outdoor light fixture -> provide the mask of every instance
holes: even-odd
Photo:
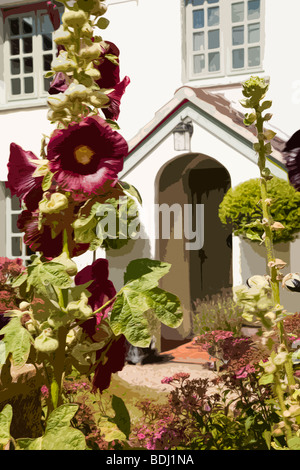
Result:
[[[174,150],[179,151],[190,151],[191,135],[192,137],[193,131],[193,127],[192,122],[191,120],[187,121],[182,120],[174,129],[173,131],[174,141]]]

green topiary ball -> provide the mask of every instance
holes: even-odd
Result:
[[[264,229],[261,223],[263,216],[261,202],[260,179],[252,179],[240,184],[234,188],[229,189],[219,207],[219,216],[222,223],[226,225],[232,225],[234,235],[238,235],[256,242],[261,242]],[[270,208],[273,222],[279,222],[286,228],[273,231],[273,243],[288,242],[294,240],[300,230],[300,192],[296,191],[287,181],[274,176],[267,184],[268,197],[272,200]]]

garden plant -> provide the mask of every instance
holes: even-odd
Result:
[[[234,288],[234,298],[230,295],[208,300],[196,323],[194,343],[202,347],[218,361],[215,379],[192,379],[185,371],[161,379],[164,384],[173,388],[162,403],[148,398],[140,399],[129,412],[125,402],[116,393],[104,407],[105,395],[114,379],[113,373],[121,370],[125,363],[128,344],[147,348],[151,342],[152,326],[158,321],[177,328],[183,319],[177,294],[160,290],[159,281],[171,268],[168,263],[147,259],[133,260],[124,270],[124,285],[118,293],[109,278],[108,259],[94,257],[93,263],[78,271],[75,257],[98,248],[117,250],[127,243],[132,243],[139,228],[138,209],[142,202],[137,189],[117,178],[129,149],[117,123],[122,95],[130,81],[127,76],[120,82],[119,49],[98,35],[98,30],[105,30],[109,22],[104,15],[108,7],[100,0],[63,0],[62,25],[57,7],[48,1],[49,14],[55,30],[54,39],[59,49],[47,78],[52,77],[48,100],[48,117],[55,128],[50,136],[43,136],[39,157],[13,143],[10,150],[8,186],[12,194],[20,198],[22,210],[18,222],[19,229],[24,232],[24,241],[35,254],[26,268],[19,260],[0,259],[1,315],[0,322],[0,382],[13,366],[19,370],[26,364],[32,364],[43,381],[41,397],[43,431],[40,435],[15,438],[11,435],[12,407],[9,403],[0,408],[0,450],[169,449],[212,450],[300,450],[300,389],[299,385],[300,343],[300,314],[286,312],[280,301],[280,286],[300,292],[300,276],[296,273],[283,274],[286,264],[274,255],[274,243],[291,241],[299,230],[299,167],[294,153],[286,155],[291,183],[276,179],[266,165],[266,157],[272,153],[271,142],[276,133],[264,127],[271,118],[271,101],[265,99],[269,86],[262,78],[252,77],[243,84],[243,106],[252,110],[245,115],[245,125],[256,126],[258,140],[254,145],[261,177],[229,190],[219,210],[223,223],[230,222],[236,234],[265,245],[269,273],[252,276],[245,285]],[[241,335],[242,320],[259,327],[257,334],[249,338]]]
[[[44,434],[38,437],[26,436],[16,440],[9,434],[13,410],[8,403],[0,413],[0,447],[5,449],[52,450],[81,450],[87,448],[84,434],[72,425],[79,404],[66,402],[63,397],[65,378],[75,370],[92,378],[93,391],[102,391],[109,387],[111,374],[124,368],[127,344],[143,347],[149,346],[151,339],[149,323],[153,316],[170,327],[178,327],[183,319],[179,299],[174,295],[158,288],[159,279],[169,272],[170,265],[157,260],[143,259],[134,260],[125,268],[124,285],[118,293],[109,279],[108,260],[100,258],[78,272],[75,257],[96,248],[117,249],[133,239],[139,224],[137,210],[140,201],[138,190],[117,178],[128,152],[128,144],[118,131],[117,121],[120,110],[120,100],[130,80],[127,76],[120,82],[119,50],[113,43],[104,41],[97,31],[105,30],[110,21],[104,16],[108,8],[104,2],[97,0],[65,1],[61,26],[58,8],[48,1],[49,14],[55,30],[54,40],[58,47],[58,53],[47,76],[53,78],[49,91],[48,104],[48,118],[55,127],[50,136],[42,136],[40,157],[12,142],[10,150],[8,181],[7,185],[12,194],[20,198],[22,210],[17,227],[24,232],[24,241],[34,253],[30,263],[5,290],[16,290],[15,305],[7,304],[8,311],[1,315],[2,359],[2,372],[12,365],[18,369],[28,363],[34,365],[38,374],[42,374],[47,390],[43,421]],[[120,413],[126,414],[126,408],[121,399],[114,395],[112,405],[117,411],[115,421],[118,426]]]

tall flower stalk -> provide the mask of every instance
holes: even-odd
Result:
[[[264,99],[268,89],[268,85],[265,80],[258,77],[252,77],[243,84],[243,94],[245,98],[240,103],[246,108],[251,108],[252,112],[245,114],[244,124],[248,126],[255,125],[257,133],[258,142],[254,144],[254,149],[258,155],[258,166],[260,171],[261,193],[261,203],[263,215],[263,219],[259,222],[264,229],[263,241],[266,248],[266,254],[269,270],[269,276],[254,281],[254,286],[250,284],[250,292],[252,287],[256,289],[253,295],[244,291],[240,290],[240,299],[244,305],[248,304],[247,308],[259,319],[266,330],[265,337],[270,338],[269,333],[275,325],[279,331],[280,345],[277,351],[272,351],[268,362],[260,364],[265,372],[261,378],[261,383],[273,383],[275,396],[277,397],[288,446],[290,448],[300,448],[300,436],[294,434],[294,429],[298,430],[300,422],[299,417],[300,411],[297,387],[294,376],[293,363],[287,336],[284,329],[284,319],[287,313],[280,304],[280,282],[284,278],[280,270],[284,268],[286,263],[275,257],[273,243],[273,231],[284,229],[283,225],[273,220],[270,211],[272,200],[268,195],[268,181],[273,178],[270,170],[266,165],[266,157],[272,153],[271,141],[277,133],[264,128],[265,123],[269,121],[272,116],[269,112],[262,114],[271,107],[272,102]],[[271,299],[268,301],[268,283],[271,288]],[[271,351],[273,345],[272,341],[268,340]]]

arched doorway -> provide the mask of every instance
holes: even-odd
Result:
[[[214,159],[205,155],[193,154],[187,154],[178,157],[165,165],[157,176],[156,187],[156,201],[160,216],[156,219],[159,223],[156,256],[160,260],[168,262],[173,266],[170,271],[161,281],[161,287],[175,294],[180,298],[184,314],[183,324],[176,330],[161,325],[161,347],[162,351],[170,349],[190,338],[192,331],[192,314],[195,301],[217,293],[223,288],[232,286],[232,265],[231,234],[229,230],[221,224],[218,215],[218,209],[224,195],[231,185],[229,174],[225,167]],[[193,232],[194,240],[187,240]],[[166,227],[170,225],[169,236]]]

